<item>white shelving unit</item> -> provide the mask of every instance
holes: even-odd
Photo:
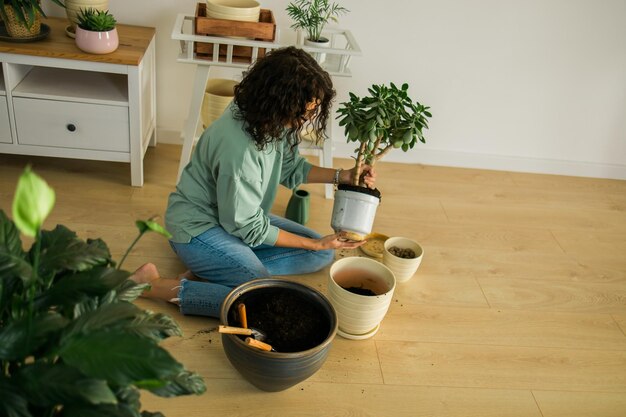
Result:
[[[189,161],[195,140],[200,118],[200,112],[206,84],[213,66],[234,68],[244,70],[258,58],[259,48],[264,48],[268,51],[286,46],[295,45],[313,54],[317,52],[326,54],[326,61],[320,65],[333,77],[351,77],[349,67],[352,56],[361,56],[361,51],[355,39],[349,30],[327,30],[323,34],[331,39],[331,48],[317,48],[304,45],[302,33],[289,30],[276,29],[276,41],[270,42],[199,35],[194,34],[194,15],[179,14],[177,18],[171,35],[172,39],[180,41],[180,50],[177,62],[196,65],[192,95],[187,120],[182,134],[183,144],[179,166],[178,178]],[[329,138],[324,143],[322,147],[305,144],[304,149],[320,151],[320,165],[324,167],[332,167],[333,154],[331,125],[329,122],[327,134]],[[233,50],[235,46],[241,46],[252,47],[252,56],[250,62],[239,62],[233,56]],[[213,43],[213,52],[211,60],[198,56],[194,53],[196,43]],[[332,185],[326,185],[326,198],[332,198]],[[226,47],[226,55],[220,58],[219,53],[220,44]]]
[[[4,79],[4,71],[1,64],[0,67],[0,143],[11,143],[12,139],[11,132],[11,127],[9,122],[8,105],[7,101],[5,84]]]
[[[117,25],[121,44],[117,51],[107,55],[86,54],[77,48],[74,41],[65,35],[66,19],[50,18],[45,21],[52,29],[49,37],[41,42],[23,43],[0,42],[0,153],[124,162],[130,163],[130,183],[134,186],[143,186],[143,157],[148,146],[156,146],[156,108],[155,29],[137,26]]]

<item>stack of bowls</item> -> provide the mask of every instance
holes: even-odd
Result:
[[[260,5],[257,1],[251,0],[207,0],[206,14],[209,18],[254,22],[258,22],[260,13]]]

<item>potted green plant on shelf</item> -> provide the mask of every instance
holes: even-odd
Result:
[[[75,39],[77,47],[85,52],[96,54],[107,54],[115,51],[119,45],[119,39],[116,27],[117,22],[113,15],[110,14],[108,10],[100,10],[93,8],[81,9],[77,17],[78,21],[75,33]]]
[[[12,207],[13,221],[0,209],[0,416],[41,417],[128,416],[157,417],[163,414],[140,410],[140,388],[165,397],[204,393],[205,387],[201,377],[188,371],[158,344],[161,340],[181,333],[177,323],[169,316],[140,309],[131,302],[150,285],[136,283],[128,279],[129,273],[116,267],[106,244],[101,239],[83,241],[72,231],[59,224],[52,230],[40,229],[54,204],[55,192],[28,167],[19,179]],[[157,222],[137,221],[140,237],[149,230],[168,235]],[[29,250],[23,250],[20,232],[35,240]]]
[[[362,98],[350,92],[350,100],[341,104],[338,110],[339,125],[344,127],[348,143],[353,142],[357,144],[355,162],[356,170],[350,184],[341,184],[336,191],[331,224],[334,230],[348,232],[353,240],[361,240],[371,231],[377,207],[380,200],[380,192],[376,189],[372,190],[360,183],[362,164],[373,165],[393,149],[400,149],[405,152],[412,150],[418,141],[426,143],[422,130],[428,128],[429,108],[412,99],[408,93],[409,85],[405,83],[399,88],[393,83],[388,84],[373,85],[368,89],[369,95]]]
[[[10,37],[22,39],[37,37],[41,31],[41,16],[47,17],[41,7],[40,0],[0,0],[0,17],[4,20],[7,32]],[[61,7],[65,7],[63,3],[59,0],[50,0]]]
[[[329,0],[297,0],[288,4],[286,10],[288,14],[293,20],[292,28],[304,30],[306,34],[304,44],[310,46],[318,48],[330,46],[330,40],[322,35],[323,30],[327,23],[331,20],[336,22],[339,15],[350,11],[336,3],[329,3]],[[321,64],[325,59],[325,53],[314,53],[313,55]]]
[[[76,26],[78,22],[78,16],[81,9],[93,8],[99,10],[109,10],[109,0],[64,0],[66,12],[67,17],[70,23],[69,27],[66,28],[66,34],[71,37],[75,37],[75,32]]]

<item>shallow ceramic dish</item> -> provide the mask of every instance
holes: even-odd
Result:
[[[362,252],[369,256],[377,258],[382,258],[384,250],[384,243],[389,237],[383,234],[375,233],[371,233],[365,237],[366,243],[359,247]]]

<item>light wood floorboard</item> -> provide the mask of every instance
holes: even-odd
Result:
[[[325,365],[307,381],[280,393],[261,392],[241,378],[224,355],[215,319],[180,315],[174,305],[139,299],[139,306],[175,316],[185,335],[164,341],[164,346],[181,362],[204,377],[208,390],[203,396],[165,399],[142,394],[144,408],[172,417],[217,416],[346,416],[573,417],[621,417],[626,415],[626,200],[626,181],[387,163],[378,166],[382,199],[373,230],[392,236],[408,236],[420,241],[426,253],[416,276],[398,286],[389,311],[377,335],[366,341],[352,341],[336,337]],[[0,208],[9,213],[16,181],[24,166],[28,163],[55,188],[58,202],[45,227],[65,224],[83,238],[103,238],[118,261],[137,233],[134,220],[164,214],[169,193],[174,190],[180,147],[160,144],[145,155],[145,187],[131,188],[128,164],[5,155],[0,155]],[[163,238],[147,234],[123,265],[129,271],[148,261],[156,263],[164,277],[173,277],[185,270]],[[311,194],[311,216],[308,226],[325,234],[330,232],[331,200],[325,200],[322,185],[304,185]],[[312,285],[327,295],[327,269],[314,274],[284,278]],[[273,212],[283,214],[290,192],[280,190]],[[337,256],[364,256],[359,250],[337,252]],[[336,160],[336,166],[349,167],[350,160]]]

